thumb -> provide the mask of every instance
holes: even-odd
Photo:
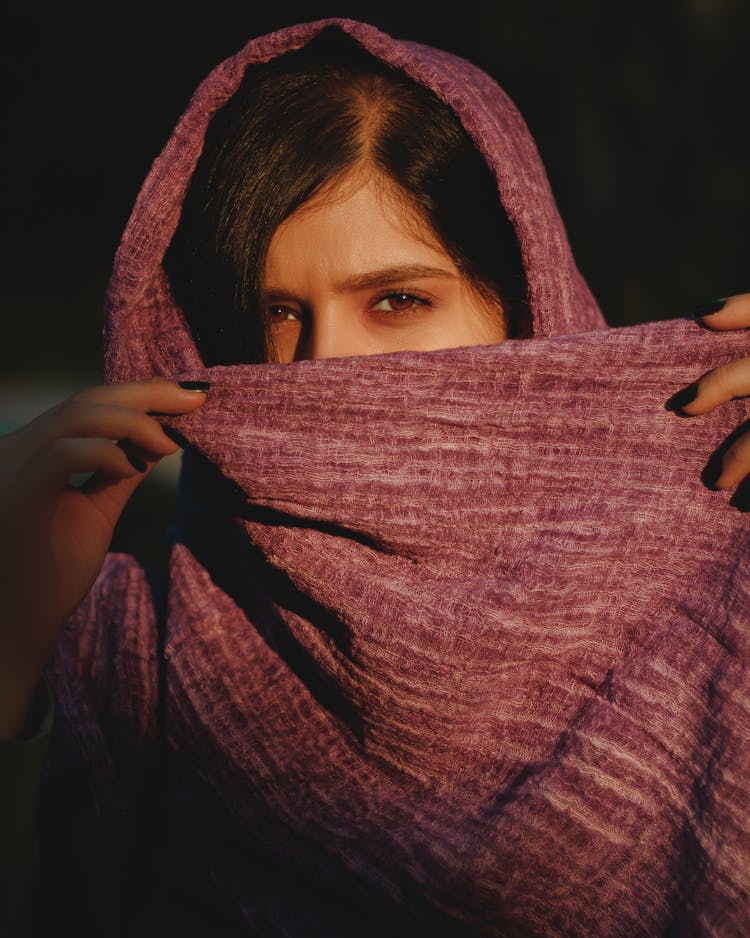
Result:
[[[135,461],[141,460],[137,468],[145,464],[145,470],[136,472],[133,476],[117,478],[98,471],[93,474],[80,488],[80,492],[88,497],[92,503],[108,520],[114,529],[129,499],[137,488],[152,471],[161,458],[149,459],[138,456]]]

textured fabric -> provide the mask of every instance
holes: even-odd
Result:
[[[162,630],[147,575],[134,558],[111,553],[91,594],[69,622],[47,671],[61,712],[50,776],[79,765],[92,786],[79,810],[91,876],[111,881],[133,831],[127,820],[144,800],[161,735],[173,753],[164,807],[172,826],[171,857],[185,885],[183,900],[226,917],[227,933],[334,936],[360,934],[637,936],[750,934],[750,730],[748,538],[743,496],[711,491],[700,479],[705,463],[748,413],[742,400],[701,418],[683,420],[665,409],[666,398],[703,371],[748,351],[744,333],[711,335],[686,319],[609,330],[576,267],[538,155],[520,115],[495,83],[468,62],[343,19],[290,28],[252,42],[204,81],[144,185],[118,252],[109,291],[104,339],[107,381],[160,375],[211,381],[207,402],[188,417],[160,418],[187,439]],[[522,244],[535,338],[496,345],[266,365],[203,367],[160,268],[209,117],[233,93],[247,65],[304,44],[327,23],[348,31],[369,50],[431,88],[453,107],[497,175],[500,196]],[[136,888],[121,875],[119,896],[101,893],[100,909],[132,907]]]

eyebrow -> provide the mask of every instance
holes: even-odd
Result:
[[[436,278],[445,279],[458,279],[456,274],[446,269],[417,264],[412,265],[402,265],[384,268],[355,275],[337,283],[333,288],[335,293],[341,293],[394,284],[404,280]],[[266,291],[268,296],[293,298],[293,293],[270,286]]]

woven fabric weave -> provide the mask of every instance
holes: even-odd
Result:
[[[178,521],[172,542],[164,635],[160,635],[149,579],[134,557],[111,553],[91,594],[69,620],[47,672],[60,712],[49,777],[77,765],[93,793],[77,835],[91,870],[115,894],[112,853],[128,840],[128,819],[147,796],[151,764],[163,736],[174,756],[165,806],[173,821],[186,901],[226,915],[228,934],[347,936],[377,934],[560,936],[750,935],[750,728],[748,527],[742,493],[713,492],[701,480],[707,460],[748,415],[744,400],[687,421],[664,409],[668,397],[704,371],[747,352],[744,333],[710,334],[687,319],[608,329],[575,263],[534,143],[514,105],[487,75],[457,56],[393,38],[349,19],[299,25],[253,41],[204,80],[145,183],[119,249],[108,295],[104,339],[107,382],[161,375],[212,382],[206,403],[189,416],[160,418],[186,438]],[[452,106],[497,176],[499,194],[522,245],[535,337],[496,345],[277,364],[204,367],[160,267],[209,119],[236,88],[246,67],[302,45],[326,26],[344,29],[372,53],[426,85]],[[102,893],[101,909],[129,907],[134,897]],[[59,796],[47,815],[66,810]]]

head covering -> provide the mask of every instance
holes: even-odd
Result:
[[[164,627],[160,630],[149,578],[134,557],[110,553],[97,583],[62,635],[47,672],[60,708],[51,771],[83,772],[92,797],[49,795],[48,819],[68,815],[90,878],[104,881],[96,914],[113,929],[131,915],[140,882],[124,869],[125,848],[153,790],[159,738],[168,739],[170,756],[154,876],[168,853],[174,891],[196,933],[342,937],[374,934],[601,936],[750,934],[748,539],[742,499],[711,490],[700,479],[707,460],[748,412],[742,400],[688,422],[664,409],[668,396],[706,370],[743,353],[742,334],[710,335],[686,319],[609,330],[574,262],[537,150],[518,111],[491,78],[461,58],[341,18],[295,26],[252,41],[202,82],[143,186],[121,243],[107,296],[104,349],[107,382],[161,375],[212,382],[206,403],[188,416],[159,418],[186,438],[178,521],[173,533]],[[303,45],[327,26],[345,31],[369,52],[431,89],[452,107],[497,177],[499,196],[518,236],[527,278],[535,337],[496,345],[273,364],[204,367],[161,268],[208,122],[237,87],[247,67]]]

